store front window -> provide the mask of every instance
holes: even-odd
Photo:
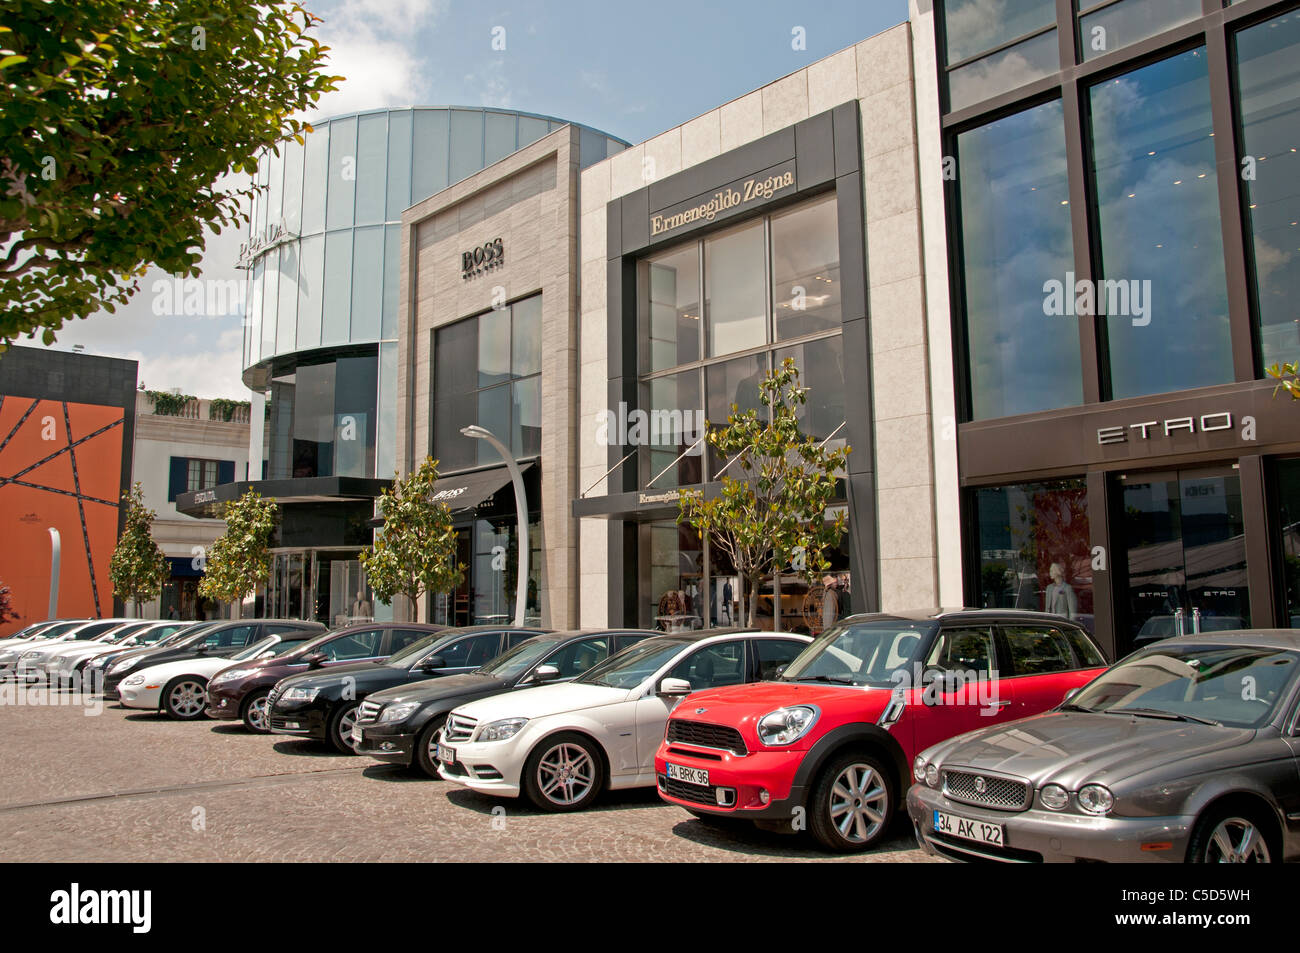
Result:
[[[974,535],[978,553],[978,606],[986,608],[1010,608],[1054,612],[1079,621],[1091,630],[1093,614],[1093,585],[1086,485],[1083,479],[980,488],[974,492]]]
[[[1130,646],[1177,634],[1248,627],[1250,623],[1244,528],[1240,483],[1236,470],[1226,469],[1181,471],[1120,475],[1119,481],[1123,496],[1123,541],[1127,556]]]
[[[1102,279],[1120,283],[1108,287],[1106,324],[1111,397],[1118,399],[1232,382],[1233,365],[1206,52],[1203,48],[1182,53],[1099,84],[1090,89],[1092,163]]]
[[[1251,277],[1253,281],[1259,344],[1258,373],[1272,364],[1293,361],[1300,355],[1300,249],[1300,151],[1300,64],[1294,52],[1300,47],[1300,11],[1292,11],[1239,32],[1235,38],[1242,178]]]
[[[434,363],[434,416],[433,453],[443,473],[499,462],[497,452],[484,441],[466,438],[459,430],[474,423],[487,429],[509,446],[517,460],[539,456],[541,448],[541,295],[534,295],[504,307],[443,327],[436,332]]]
[[[383,606],[377,613],[375,601],[355,549],[341,551],[321,550],[284,551],[273,553],[263,612],[264,617],[315,620],[331,627],[383,617],[391,618],[390,610]]]
[[[1282,546],[1282,585],[1285,603],[1284,623],[1293,628],[1300,628],[1300,459],[1288,459],[1278,462],[1279,528]]]
[[[510,514],[491,512],[457,526],[456,561],[465,568],[461,585],[451,593],[436,594],[433,598],[432,622],[458,627],[481,624],[512,624],[515,617],[517,594],[518,562],[517,549],[518,543],[517,522],[512,510]],[[540,591],[542,559],[540,522],[537,514],[530,515],[529,538],[530,542],[525,624],[540,625],[541,615]],[[513,501],[509,488],[503,491]]]

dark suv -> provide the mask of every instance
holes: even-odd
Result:
[[[382,662],[364,662],[290,676],[276,683],[266,704],[271,732],[306,736],[328,741],[340,752],[351,755],[359,738],[353,732],[360,704],[370,693],[438,676],[462,674],[473,671],[516,644],[544,632],[540,629],[497,626],[477,626],[447,629],[415,642]]]
[[[428,776],[438,778],[436,749],[447,714],[455,707],[482,698],[528,687],[573,679],[624,648],[660,633],[631,629],[589,629],[535,636],[524,641],[470,673],[433,678],[373,693],[360,705],[357,727],[362,738],[355,750],[386,762],[418,767]]]
[[[206,624],[168,645],[119,659],[108,666],[104,673],[103,692],[107,698],[117,699],[117,686],[131,672],[142,666],[200,657],[228,657],[269,635],[324,631],[324,625],[311,621],[280,619],[253,619],[249,620],[232,620]]]
[[[412,623],[383,623],[368,622],[348,625],[325,633],[279,657],[258,661],[224,670],[208,683],[208,714],[213,718],[229,720],[241,719],[249,730],[260,733],[269,732],[266,720],[266,702],[272,687],[283,678],[312,669],[327,669],[359,662],[383,660],[413,643],[443,630],[443,626]]]

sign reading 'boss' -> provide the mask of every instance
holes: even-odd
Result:
[[[486,272],[504,266],[504,260],[503,242],[500,237],[483,245],[462,253],[462,278],[467,279],[480,275]]]

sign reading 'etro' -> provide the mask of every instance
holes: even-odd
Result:
[[[795,183],[794,161],[788,161],[782,164],[736,181],[717,189],[707,198],[699,197],[650,215],[651,237],[657,237],[693,224],[713,222],[717,218],[728,217],[740,209],[778,197],[782,193],[794,189]]]

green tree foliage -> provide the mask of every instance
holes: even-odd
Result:
[[[420,467],[405,478],[395,479],[392,486],[381,493],[379,508],[384,524],[374,543],[358,555],[375,596],[386,605],[397,595],[404,595],[414,603],[426,592],[450,592],[460,584],[464,575],[464,567],[456,562],[456,535],[450,511],[445,504],[432,502],[433,489],[438,478],[436,461],[427,456]]]
[[[206,226],[217,232],[247,219],[239,205],[254,189],[223,191],[218,182],[229,172],[255,172],[258,153],[311,129],[292,116],[308,109],[341,78],[320,74],[327,49],[307,33],[320,20],[296,3],[212,0],[124,3],[119,0],[6,0],[0,30],[0,248],[0,342],[39,332],[48,345],[64,321],[115,308],[139,289],[139,279],[150,264],[181,277],[197,276]]]
[[[799,384],[799,371],[791,358],[767,375],[760,388],[761,414],[752,409],[742,411],[733,403],[726,427],[709,427],[707,440],[725,460],[736,458],[722,478],[720,494],[708,500],[697,491],[680,490],[678,523],[690,524],[716,548],[726,554],[744,581],[749,600],[746,624],[754,625],[757,589],[762,579],[776,571],[792,571],[809,579],[830,568],[824,551],[837,544],[844,530],[845,513],[828,522],[825,518],[826,508],[834,497],[837,475],[842,473],[850,448],[829,449],[819,441],[802,433],[797,420],[799,409],[807,403],[807,389]]]
[[[1293,399],[1300,400],[1300,361],[1285,363],[1275,364],[1266,369],[1267,374],[1278,382],[1274,390],[1274,397],[1279,390],[1285,390]]]
[[[269,578],[271,558],[269,550],[274,531],[279,520],[279,507],[274,499],[265,498],[250,489],[238,499],[225,504],[223,516],[227,528],[206,553],[204,575],[198,586],[200,595],[222,602],[239,602],[255,591],[258,584]]]
[[[145,506],[141,482],[136,482],[130,492],[123,494],[122,503],[125,509],[125,525],[110,562],[109,573],[116,597],[133,603],[137,617],[143,602],[153,599],[158,595],[168,574],[167,560],[152,536],[152,527],[156,513]]]

